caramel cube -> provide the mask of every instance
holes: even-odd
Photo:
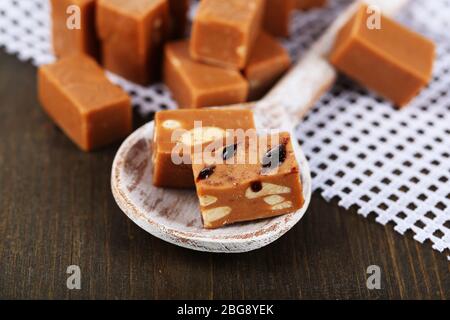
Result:
[[[326,5],[327,1],[328,0],[296,0],[296,8],[302,10],[308,10],[313,8],[322,7]]]
[[[249,63],[243,71],[244,75],[249,83],[249,95],[248,100],[253,101],[260,99],[277,81],[290,66],[291,62],[288,52],[281,46],[277,40],[262,31],[256,43],[255,48],[251,56]]]
[[[214,162],[204,161],[200,163],[194,162],[192,166],[204,224],[204,228],[217,228],[231,223],[254,220],[276,216],[295,211],[301,208],[303,204],[303,197],[298,166],[289,133],[281,133],[269,136],[255,137],[248,137],[233,145],[227,145],[217,152],[220,158],[216,158]]]
[[[160,187],[187,188],[193,188],[194,184],[190,154],[198,147],[202,148],[214,141],[221,138],[226,138],[229,134],[225,131],[239,129],[246,130],[255,128],[252,111],[246,109],[230,108],[226,109],[205,109],[171,110],[157,112],[155,116],[155,121],[153,147],[153,185]],[[174,161],[177,160],[183,159],[183,161]],[[174,155],[179,158],[173,158]]]
[[[38,73],[38,95],[43,108],[58,126],[64,131],[66,135],[84,151],[89,151],[95,148],[103,146],[125,137],[132,131],[132,114],[130,98],[123,90],[109,82],[103,71],[92,58],[85,55],[76,54],[61,59],[55,63],[40,67]]]
[[[265,30],[274,36],[279,37],[285,37],[289,36],[290,30],[290,20],[292,12],[295,8],[295,0],[266,0],[266,5],[263,25]]]
[[[169,0],[170,23],[171,39],[181,38],[185,35],[188,23],[188,13],[190,2],[190,0]]]
[[[164,71],[164,81],[171,91],[174,98],[178,103],[179,107],[184,108],[195,108],[235,104],[245,102],[248,94],[248,84],[241,74],[237,71],[209,65],[194,61],[189,54],[189,44],[187,40],[167,43],[165,48]]]
[[[142,85],[146,85],[159,78],[162,48],[163,43],[168,36],[168,24],[169,16],[167,0],[98,0],[98,19],[97,24],[99,36],[102,42],[102,57],[105,68],[129,80]]]
[[[265,0],[229,0],[225,1],[221,0],[202,0],[199,6],[197,14],[194,19],[190,51],[193,58],[200,61],[223,67],[234,69],[240,69],[244,68],[248,61],[255,42],[260,31],[264,10]]]
[[[53,49],[56,56],[61,57],[76,53],[85,53],[97,58],[98,56],[98,40],[95,27],[95,18],[96,0],[51,0],[52,36]],[[79,17],[76,15],[79,11]]]
[[[370,13],[366,5],[362,5],[352,19],[343,27],[338,36],[330,58],[331,63],[339,70],[355,80],[394,102],[397,106],[403,106],[410,102],[430,80],[432,76],[433,63],[435,55],[435,45],[431,41],[399,24],[385,16],[381,16],[380,29],[373,23],[373,13]]]

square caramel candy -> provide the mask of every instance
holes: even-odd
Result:
[[[248,86],[247,82],[241,74],[237,71],[209,65],[194,61],[189,54],[189,45],[188,40],[184,40],[166,44],[164,55],[164,68],[163,75],[164,81],[171,91],[180,108],[198,108],[212,106],[230,105],[245,102],[248,94]]]
[[[314,8],[326,6],[327,0],[295,0],[296,4],[296,8],[300,10],[308,10]]]
[[[152,156],[153,166],[153,185],[160,187],[187,188],[193,188],[194,184],[191,161],[191,153],[197,148],[202,148],[219,139],[226,138],[231,134],[226,130],[234,130],[239,129],[246,131],[250,129],[254,130],[255,126],[252,111],[246,109],[234,108],[228,108],[224,109],[200,109],[170,110],[157,112],[155,116],[155,121]]]
[[[99,45],[95,26],[96,0],[51,0],[52,34],[52,39],[53,49],[56,56],[61,57],[76,53],[86,53],[98,59],[98,53]]]
[[[241,69],[245,67],[249,58],[255,42],[260,31],[264,10],[265,0],[229,0],[225,1],[221,0],[202,0],[199,6],[198,11],[194,19],[193,26],[190,50],[192,57],[197,60],[219,66],[234,69]]]
[[[225,146],[216,153],[222,159],[216,158],[212,161],[199,161],[193,162],[193,170],[203,221],[205,228],[217,228],[231,223],[254,220],[276,216],[296,211],[302,207],[303,203],[302,189],[299,172],[299,166],[296,160],[289,133],[281,133],[276,135],[249,137],[239,141],[235,144]]]
[[[190,0],[169,0],[170,25],[170,35],[172,39],[183,38],[186,32],[188,24],[188,12],[190,4]]]
[[[105,68],[129,80],[142,85],[146,85],[159,78],[163,43],[168,36],[169,28],[169,13],[167,0],[98,0],[97,28],[102,45],[102,60]]]
[[[63,130],[66,135],[84,151],[88,151],[114,142],[127,136],[132,131],[132,114],[130,98],[123,90],[109,82],[103,71],[91,57],[80,54],[76,54],[61,59],[53,64],[40,67],[38,73],[38,95],[43,108],[58,126]]]
[[[242,72],[249,83],[249,92],[248,101],[254,101],[260,99],[280,78],[288,69],[292,63],[288,53],[280,44],[276,39],[264,32],[261,32],[256,43],[255,48],[246,67]]]
[[[266,5],[263,24],[264,29],[268,32],[274,36],[279,37],[285,37],[289,36],[290,30],[290,21],[291,15],[295,7],[295,0],[266,0]]]
[[[435,45],[431,41],[399,24],[387,17],[381,15],[378,27],[376,21],[376,15],[365,5],[361,5],[358,11],[348,23],[343,27],[338,36],[330,57],[331,62],[337,69],[370,89],[391,100],[398,106],[403,106],[410,102],[430,80],[432,76],[433,63],[435,56]]]

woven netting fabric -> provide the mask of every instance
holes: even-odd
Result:
[[[298,126],[298,137],[309,160],[313,178],[313,189],[319,190],[325,199],[338,198],[340,205],[346,208],[357,205],[359,214],[366,216],[374,214],[380,224],[394,223],[396,231],[402,234],[409,230],[413,232],[415,239],[420,242],[430,241],[434,249],[450,255],[450,39],[449,29],[450,0],[435,0],[429,1],[414,0],[397,16],[398,20],[437,42],[437,56],[432,83],[404,110],[395,110],[389,102],[366,90],[345,77],[340,77],[332,90],[326,93]],[[51,51],[50,34],[49,4],[47,0],[0,0],[0,46],[23,61],[29,61],[36,66],[55,60]],[[295,60],[299,58],[351,0],[332,0],[327,7],[303,13],[295,12],[292,23],[292,36],[283,42]],[[162,83],[142,88],[109,73],[110,78],[130,93],[136,110],[145,116],[158,110],[176,107],[168,92]]]

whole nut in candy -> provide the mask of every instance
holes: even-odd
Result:
[[[162,126],[166,129],[167,129],[171,130],[176,129],[181,127],[181,123],[179,121],[173,120],[165,120],[162,124]]]
[[[219,207],[207,210],[202,212],[203,219],[206,226],[208,226],[213,222],[223,218],[227,216],[233,210],[229,207],[225,206],[221,207]]]
[[[280,203],[284,201],[285,199],[284,197],[277,195],[272,195],[264,198],[264,200],[267,204],[272,205],[272,206]]]
[[[247,188],[245,195],[247,199],[253,199],[265,196],[272,195],[290,193],[291,189],[290,188],[285,186],[268,183],[263,182],[262,185],[261,189],[257,192],[253,191],[251,187]]]
[[[279,204],[275,204],[277,205],[272,206],[272,210],[280,210],[290,208],[292,207],[292,202],[290,201],[286,201]]]
[[[204,195],[199,197],[199,201],[201,206],[206,207],[216,202],[217,202],[218,198],[213,196],[208,195]]]
[[[185,145],[189,146],[200,145],[220,139],[226,137],[227,133],[226,131],[220,128],[214,127],[197,127],[186,132],[182,134],[179,141]]]

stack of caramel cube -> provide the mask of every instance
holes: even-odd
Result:
[[[202,0],[195,17],[191,39],[186,39],[190,0],[51,0],[53,47],[57,60],[54,64],[41,67],[38,74],[38,85],[39,97],[44,109],[57,124],[82,150],[89,151],[103,146],[127,136],[132,129],[131,102],[127,94],[109,82],[103,73],[105,69],[139,85],[148,85],[163,78],[181,108],[194,108],[234,104],[261,98],[291,64],[288,54],[273,36],[287,36],[289,17],[296,4],[296,0]]]
[[[234,104],[261,99],[291,65],[290,57],[275,37],[285,37],[289,35],[290,17],[295,8],[305,9],[324,4],[324,0],[226,0],[202,0],[194,18],[191,38],[169,43],[165,46],[163,78],[181,108],[196,108]]]
[[[185,38],[188,22],[189,0],[51,0],[53,46],[58,62],[40,68],[38,78],[39,97],[45,111],[82,150],[89,151],[121,139],[128,135],[132,129],[131,104],[130,99],[124,91],[112,85],[105,76],[103,68],[139,85],[147,85],[163,78],[181,108],[193,108],[234,104],[261,98],[290,65],[289,55],[272,36],[262,31],[262,26],[274,36],[287,36],[289,17],[296,4],[296,0],[202,0],[194,24],[191,40]]]
[[[267,0],[231,0],[227,1],[215,0],[201,0],[194,19],[190,39],[184,39],[166,44],[164,52],[164,61],[163,78],[181,108],[196,108],[235,104],[259,99],[290,66],[290,59],[288,54],[273,36],[263,30],[268,4],[275,1]],[[282,8],[286,3],[292,4],[292,0],[276,1]],[[288,15],[279,17],[286,21],[276,20],[282,24],[287,23]]]

